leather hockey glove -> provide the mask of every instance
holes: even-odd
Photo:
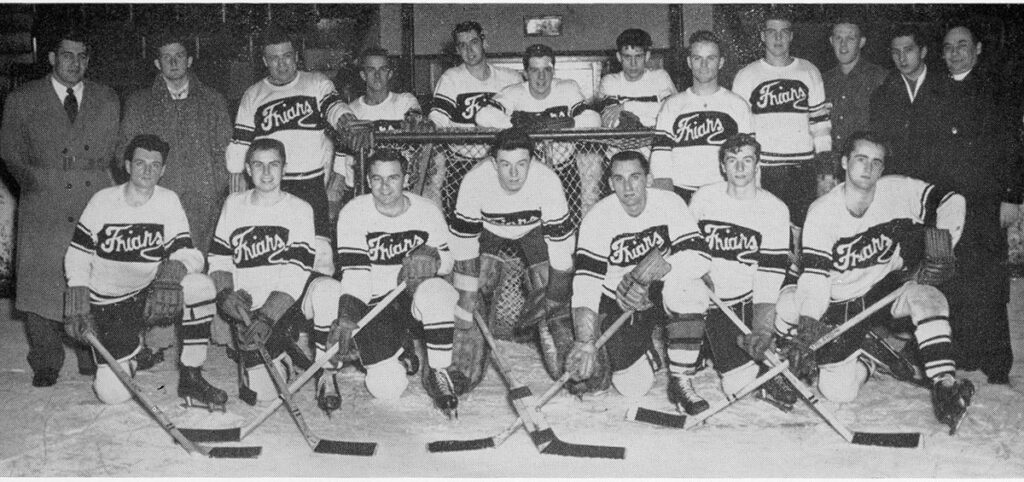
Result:
[[[636,114],[625,110],[623,110],[619,113],[617,128],[620,130],[643,130],[647,129]]]
[[[373,137],[374,123],[370,121],[356,119],[354,115],[349,114],[345,114],[338,122],[337,130],[341,141],[355,152],[360,150],[372,148],[373,144]]]
[[[288,309],[294,304],[294,300],[288,295],[279,291],[272,291],[261,308],[254,311],[251,317],[251,323],[246,330],[239,335],[240,349],[247,351],[254,350],[266,343],[270,336],[274,327],[280,320]]]
[[[923,230],[924,242],[924,258],[917,268],[914,278],[918,283],[937,286],[949,281],[955,275],[956,267],[956,261],[953,249],[951,236],[948,230],[938,228],[928,227]]]
[[[88,343],[85,334],[91,332],[96,333],[96,324],[93,316],[91,313],[90,294],[88,286],[73,286],[68,288],[65,293],[64,308],[64,325],[65,331],[70,337],[83,343]]]
[[[486,344],[482,334],[473,319],[473,314],[476,309],[479,288],[480,262],[479,257],[468,260],[456,261],[453,272],[453,285],[459,293],[459,299],[456,307],[454,325],[455,325],[450,373],[457,393],[461,395],[470,391],[482,380],[486,366],[488,353]]]
[[[801,315],[797,333],[787,349],[786,355],[794,374],[803,379],[812,379],[816,374],[818,369],[814,351],[809,349],[813,343],[830,331],[829,326],[817,319]]]
[[[398,277],[398,282],[407,281],[406,293],[414,294],[420,283],[424,280],[436,276],[440,265],[440,257],[439,252],[436,248],[426,245],[421,245],[405,255],[402,261],[402,267],[399,272]]]
[[[578,307],[573,310],[576,338],[573,347],[566,360],[565,370],[572,374],[572,380],[583,381],[593,376],[597,362],[596,334],[598,319],[598,315],[592,309],[585,307]]]
[[[754,317],[752,325],[751,333],[746,335],[740,335],[737,340],[740,347],[750,355],[753,360],[760,362],[764,361],[766,351],[770,350],[774,352],[776,349],[775,343],[774,324],[775,312],[774,305],[769,303],[758,303],[754,305]]]
[[[616,289],[616,300],[620,308],[624,311],[631,310],[641,312],[653,307],[648,295],[649,286],[654,281],[659,280],[671,270],[671,266],[657,249],[652,249],[631,271],[625,274]]]
[[[340,345],[336,355],[330,360],[336,365],[357,360],[360,356],[354,339],[355,333],[358,329],[358,322],[368,311],[367,305],[357,298],[349,294],[344,294],[339,298],[338,311],[338,318],[332,326],[325,343],[328,349],[336,344]]]
[[[154,279],[151,283],[144,310],[144,318],[147,324],[152,325],[171,323],[177,315],[183,311],[183,291],[181,282],[187,273],[187,269],[182,262],[168,259],[161,262]]]
[[[435,130],[435,126],[420,110],[409,110],[404,116],[401,126],[401,130],[416,132],[429,132]]]
[[[227,288],[218,292],[216,299],[216,303],[219,311],[228,318],[235,322],[242,322],[250,310],[253,302],[251,295],[244,290],[234,290]]]

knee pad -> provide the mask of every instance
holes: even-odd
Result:
[[[370,394],[376,398],[389,401],[399,399],[409,383],[404,367],[397,361],[397,357],[394,357],[366,367],[366,372],[365,381],[366,387]]]
[[[792,336],[793,332],[799,324],[799,311],[796,297],[797,285],[787,285],[780,290],[776,307],[776,317],[774,322],[776,332],[787,336]]]
[[[440,278],[435,277],[427,279],[420,283],[413,296],[412,303],[412,313],[415,318],[425,324],[454,320],[455,307],[460,295],[449,283]]]
[[[95,392],[98,398],[102,403],[110,405],[123,403],[132,397],[131,393],[128,388],[124,385],[109,366],[105,364],[101,364],[97,366],[97,372],[94,379],[93,386]],[[119,364],[124,371],[130,374],[132,372],[130,359],[120,360]]]
[[[721,384],[723,392],[729,397],[733,396],[746,386],[755,380],[758,374],[759,370],[758,366],[754,362],[749,362],[725,373],[721,374]]]
[[[313,269],[317,272],[329,276],[333,276],[335,269],[333,257],[333,250],[328,240],[317,236],[314,240],[313,245],[315,251]]]
[[[868,371],[867,367],[858,360],[859,351],[842,361],[819,366],[819,374],[818,387],[824,397],[831,401],[843,403],[851,402],[857,397],[860,387],[867,381]]]
[[[612,384],[620,394],[628,398],[641,398],[648,392],[653,385],[654,381],[654,373],[649,361],[646,356],[642,356],[628,368],[612,373]]]
[[[301,308],[303,316],[308,319],[314,319],[314,326],[330,326],[338,316],[338,301],[342,294],[341,282],[326,276],[318,276],[311,281],[302,300]]]
[[[212,304],[215,300],[216,294],[216,289],[213,281],[209,276],[199,273],[192,273],[186,275],[181,281],[183,301],[187,305],[195,305],[204,301]]]
[[[261,363],[255,366],[246,368],[249,388],[257,394],[257,400],[261,402],[265,402],[273,400],[279,396],[278,392],[271,378],[266,365]],[[280,374],[282,379],[287,379],[282,360],[284,356],[283,354],[275,359],[273,364]]]

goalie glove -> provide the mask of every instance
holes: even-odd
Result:
[[[955,274],[956,259],[953,250],[951,235],[948,230],[938,228],[928,227],[923,230],[924,244],[924,258],[919,265],[913,276],[916,282],[934,286],[940,285],[950,280]]]
[[[649,287],[652,282],[660,279],[671,270],[671,266],[657,249],[652,249],[631,271],[625,274],[616,289],[616,300],[620,308],[624,311],[632,310],[637,312],[644,311],[652,307],[648,294]]]
[[[776,351],[774,329],[775,309],[773,304],[769,303],[756,303],[753,308],[754,316],[751,333],[739,336],[737,341],[740,347],[754,360],[760,362],[764,361],[766,351]]]
[[[565,129],[572,129],[575,125],[575,120],[571,117],[552,117],[537,113],[532,113],[520,111],[515,111],[511,117],[511,122],[513,127],[525,130],[530,132],[554,130]]]
[[[187,269],[182,262],[168,259],[163,261],[159,266],[155,278],[150,285],[150,289],[145,304],[143,316],[147,324],[156,325],[172,321],[183,309],[183,291],[181,282],[187,273]]]
[[[813,378],[817,372],[817,364],[814,352],[809,348],[813,343],[830,331],[829,327],[821,321],[808,316],[801,315],[797,333],[790,344],[785,354],[795,375],[801,378],[808,379]]]
[[[355,333],[358,329],[358,321],[368,312],[368,306],[357,298],[349,294],[344,294],[339,298],[338,311],[338,317],[332,326],[326,341],[326,345],[328,349],[336,344],[340,347],[337,353],[331,360],[336,365],[345,362],[358,360],[359,356],[358,350],[354,339]]]
[[[455,262],[453,273],[453,285],[459,293],[459,298],[455,311],[455,325],[450,373],[457,393],[461,395],[470,391],[482,380],[486,367],[487,347],[482,334],[473,319],[479,288],[479,258]]]
[[[73,286],[68,288],[65,293],[64,308],[64,324],[65,332],[72,338],[84,343],[89,343],[85,335],[90,332],[95,333],[96,327],[94,318],[91,313],[90,296],[89,288],[86,286]]]
[[[423,280],[436,276],[441,262],[439,251],[435,248],[424,244],[416,248],[404,256],[402,260],[402,267],[399,272],[398,277],[399,284],[403,281],[407,282],[406,292],[410,294],[415,293],[416,289]]]

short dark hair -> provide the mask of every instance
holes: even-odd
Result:
[[[170,149],[170,145],[158,136],[153,134],[139,134],[132,139],[127,146],[123,154],[124,161],[131,161],[134,157],[135,150],[140,148],[152,152],[158,152],[161,154],[163,163],[167,162]]]
[[[390,58],[388,50],[382,47],[378,46],[372,46],[362,51],[359,58],[359,62],[360,66],[366,65],[365,64],[367,57],[377,56],[385,58],[388,66],[390,66]]]
[[[609,171],[616,162],[620,162],[637,161],[640,165],[645,174],[650,174],[650,169],[649,162],[646,156],[637,151],[628,150],[626,151],[621,151],[612,156],[609,163]]]
[[[50,48],[50,52],[56,53],[63,41],[68,41],[81,43],[85,46],[87,54],[91,54],[92,48],[92,42],[89,34],[84,30],[77,26],[68,26],[56,32],[52,38],[52,42]]]
[[[616,51],[620,51],[625,47],[636,47],[646,51],[652,47],[653,43],[650,35],[644,30],[637,28],[631,28],[623,31],[616,39]]]
[[[925,41],[926,40],[922,31],[918,26],[908,23],[902,23],[895,26],[892,31],[889,41],[891,46],[892,41],[900,37],[910,37],[918,47],[926,47]]]
[[[391,148],[381,148],[375,150],[374,154],[370,157],[366,165],[367,176],[371,172],[373,164],[377,163],[392,162],[399,162],[402,174],[406,174],[408,171],[408,160],[399,150]]]
[[[534,142],[530,137],[526,130],[514,127],[502,131],[497,134],[492,145],[492,155],[496,155],[498,151],[507,151],[519,149],[526,149],[532,157],[534,146]]]
[[[291,34],[280,25],[273,24],[266,27],[261,33],[259,39],[259,43],[261,51],[270,45],[274,45],[286,43],[290,43],[294,49],[296,47],[295,42]]]
[[[245,157],[245,163],[247,164],[251,161],[253,156],[256,152],[271,151],[276,151],[280,157],[283,163],[287,163],[286,156],[286,150],[284,145],[281,141],[271,138],[265,137],[254,140],[247,151]]]
[[[762,29],[766,27],[768,21],[775,20],[779,20],[787,22],[792,26],[794,22],[794,16],[791,7],[779,5],[770,5],[764,13],[762,24]]]
[[[542,44],[533,44],[526,48],[523,58],[523,64],[524,70],[528,70],[529,66],[529,59],[533,58],[550,57],[552,61],[552,66],[554,67],[556,59],[554,50],[549,46]]]
[[[190,36],[169,31],[159,33],[153,36],[150,43],[151,53],[155,59],[160,59],[160,49],[165,46],[177,43],[181,45],[185,50],[188,57],[193,57],[194,55],[192,42],[195,42]]]
[[[690,35],[688,40],[691,47],[695,44],[702,42],[709,43],[713,43],[721,49],[720,39],[713,33],[707,30],[699,30]]]
[[[841,16],[831,23],[829,34],[830,37],[836,26],[843,24],[847,24],[856,26],[861,38],[866,37],[865,32],[865,23],[863,19],[853,15],[845,15]]]
[[[858,141],[864,141],[876,144],[883,148],[887,157],[891,151],[885,137],[871,130],[859,130],[851,134],[844,143],[841,153],[841,157],[849,157],[855,148]]]
[[[482,25],[475,21],[464,21],[455,26],[452,32],[452,39],[457,42],[457,38],[458,34],[473,31],[475,31],[482,40],[484,37],[484,33]]]
[[[753,135],[744,133],[739,133],[729,137],[719,148],[719,165],[723,164],[728,153],[736,153],[743,147],[749,146],[753,147],[756,159],[760,162],[761,146]]]

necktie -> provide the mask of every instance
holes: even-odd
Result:
[[[75,96],[72,88],[67,88],[67,95],[64,101],[64,108],[66,112],[69,122],[74,123],[78,112],[78,102]]]

